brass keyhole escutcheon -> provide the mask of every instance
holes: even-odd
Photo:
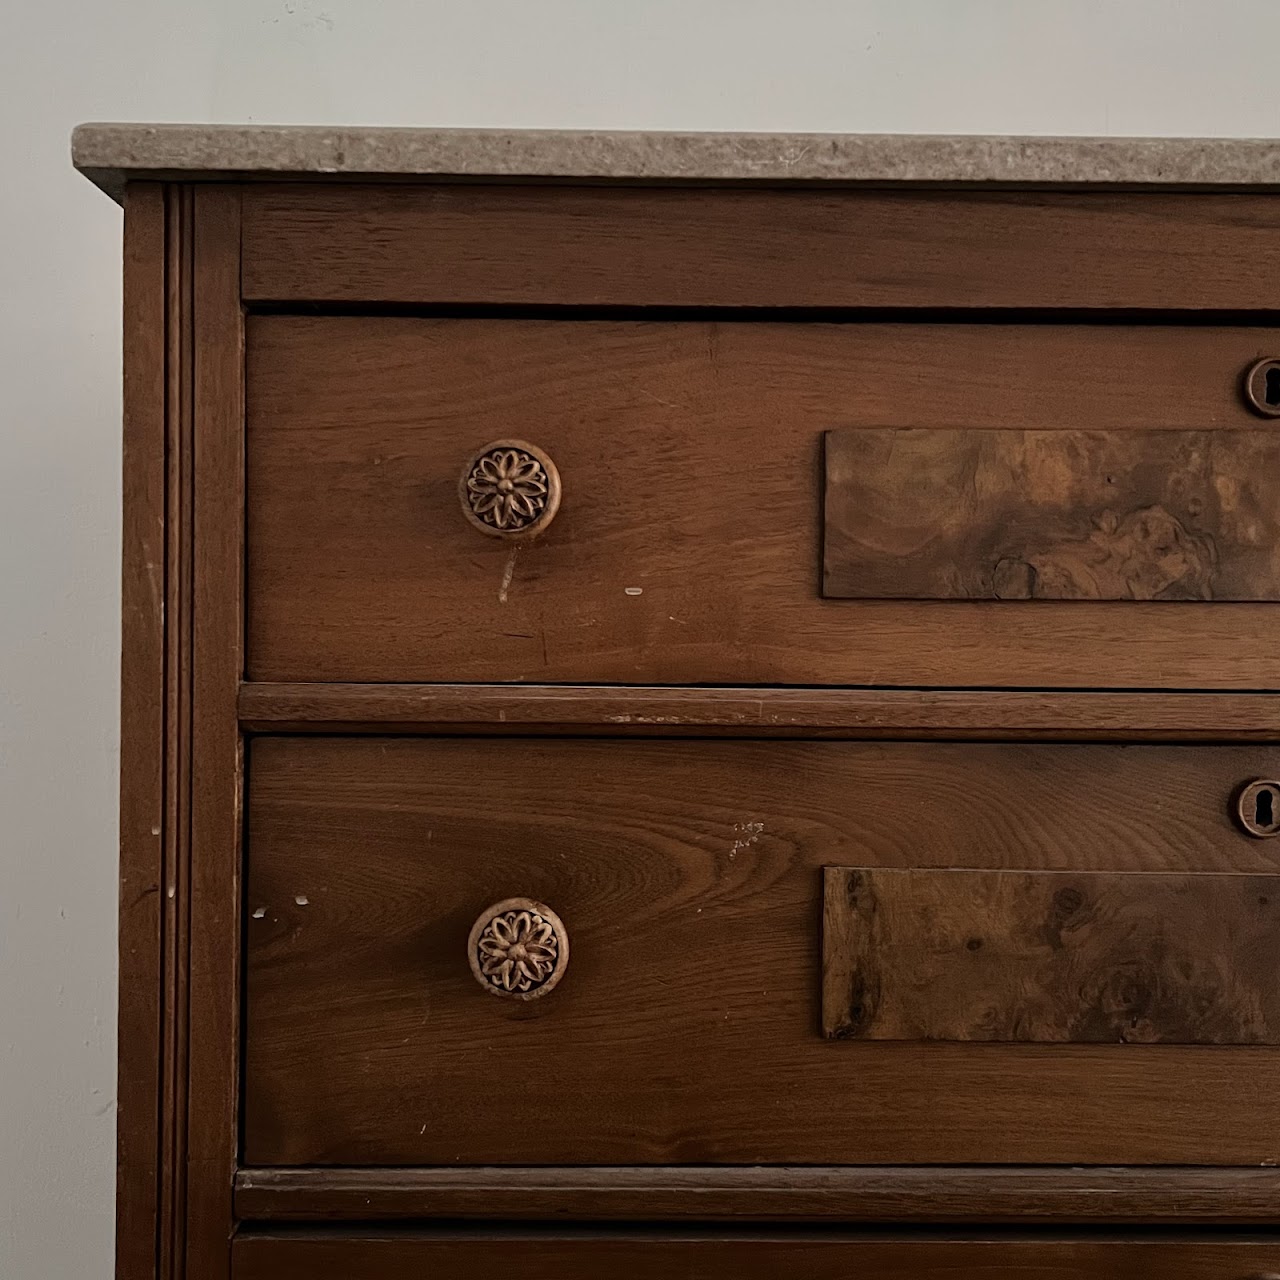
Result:
[[[1280,417],[1280,358],[1264,358],[1256,362],[1246,371],[1243,388],[1246,401],[1255,412],[1265,417]]]
[[[1280,835],[1280,781],[1260,779],[1246,784],[1236,796],[1235,813],[1238,822],[1245,832],[1256,838],[1269,838]]]

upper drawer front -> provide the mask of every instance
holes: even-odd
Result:
[[[1273,1161],[1280,1114],[1280,1009],[1273,976],[1280,964],[1280,841],[1251,838],[1232,815],[1244,783],[1280,770],[1276,748],[257,738],[249,755],[245,1152],[248,1164],[1262,1164]],[[1278,821],[1276,787],[1244,815]]]
[[[1241,376],[1259,357],[1280,352],[1276,330],[1162,327],[545,321],[263,317],[248,331],[248,673],[257,680],[742,683],[1254,688],[1280,685],[1280,648],[1271,641],[1280,566],[1280,430],[1244,405]],[[460,496],[458,480],[484,445],[513,438],[535,446],[510,477],[501,457]],[[534,541],[487,537],[481,523],[545,523]]]
[[[1048,1238],[935,1238],[834,1236],[805,1233],[782,1236],[767,1233],[667,1236],[658,1233],[604,1233],[586,1236],[559,1231],[545,1234],[398,1234],[373,1232],[347,1237],[311,1233],[241,1236],[233,1249],[233,1280],[421,1280],[425,1277],[518,1276],[522,1280],[652,1280],[656,1275],[681,1280],[772,1280],[783,1275],[798,1280],[1032,1280],[1270,1280],[1280,1266],[1280,1246],[1273,1241],[1221,1237],[1216,1239]]]

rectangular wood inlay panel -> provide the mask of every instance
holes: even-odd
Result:
[[[863,868],[824,867],[823,1028],[828,1039],[1214,1045],[1280,1043],[1280,876],[1190,875]]]
[[[827,432],[824,531],[824,595],[835,598],[1273,601],[1280,598],[1280,433],[1261,428],[1205,431],[979,430],[922,428],[846,429]]]

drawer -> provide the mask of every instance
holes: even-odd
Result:
[[[1241,791],[1251,779],[1280,777],[1280,748],[1003,744],[320,738],[255,738],[248,767],[244,1152],[246,1165],[1105,1164],[1273,1164],[1280,1109],[1279,843],[1246,834],[1240,812],[1261,832],[1277,828],[1279,787]]]
[[[1246,407],[1241,378],[1261,355],[1280,351],[1280,333],[1267,329],[1054,325],[571,321],[263,316],[248,322],[247,663],[251,679],[270,681],[750,683],[930,686],[1270,688],[1280,684],[1280,651],[1271,641],[1280,575],[1280,431]],[[480,452],[504,440],[533,446],[474,466],[478,517],[464,512],[458,484]],[[560,507],[533,540],[485,536],[548,517],[549,465],[559,477]],[[503,482],[529,490],[508,515]]]
[[[729,1233],[677,1235],[661,1233],[578,1234],[560,1231],[540,1234],[364,1235],[338,1237],[319,1234],[242,1236],[234,1244],[233,1280],[417,1280],[424,1276],[475,1276],[514,1273],[526,1280],[596,1280],[605,1274],[620,1280],[723,1280],[726,1276],[770,1278],[784,1275],[804,1280],[998,1280],[1272,1280],[1280,1266],[1280,1246],[1268,1238],[1199,1237],[1000,1237]]]

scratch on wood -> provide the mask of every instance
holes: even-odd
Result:
[[[499,604],[506,604],[508,599],[508,592],[513,578],[517,556],[519,551],[519,544],[514,544],[511,548],[504,570],[498,595]]]
[[[619,724],[681,724],[684,718],[680,716],[648,716],[642,715],[620,714],[607,717],[609,722]]]
[[[729,855],[731,860],[735,858],[738,852],[745,850],[756,844],[764,830],[764,823],[756,820],[734,823],[735,840]]]
[[[145,564],[152,607],[163,618],[164,602],[164,587],[162,574],[159,566],[151,551],[149,543],[146,550],[146,557]]]

